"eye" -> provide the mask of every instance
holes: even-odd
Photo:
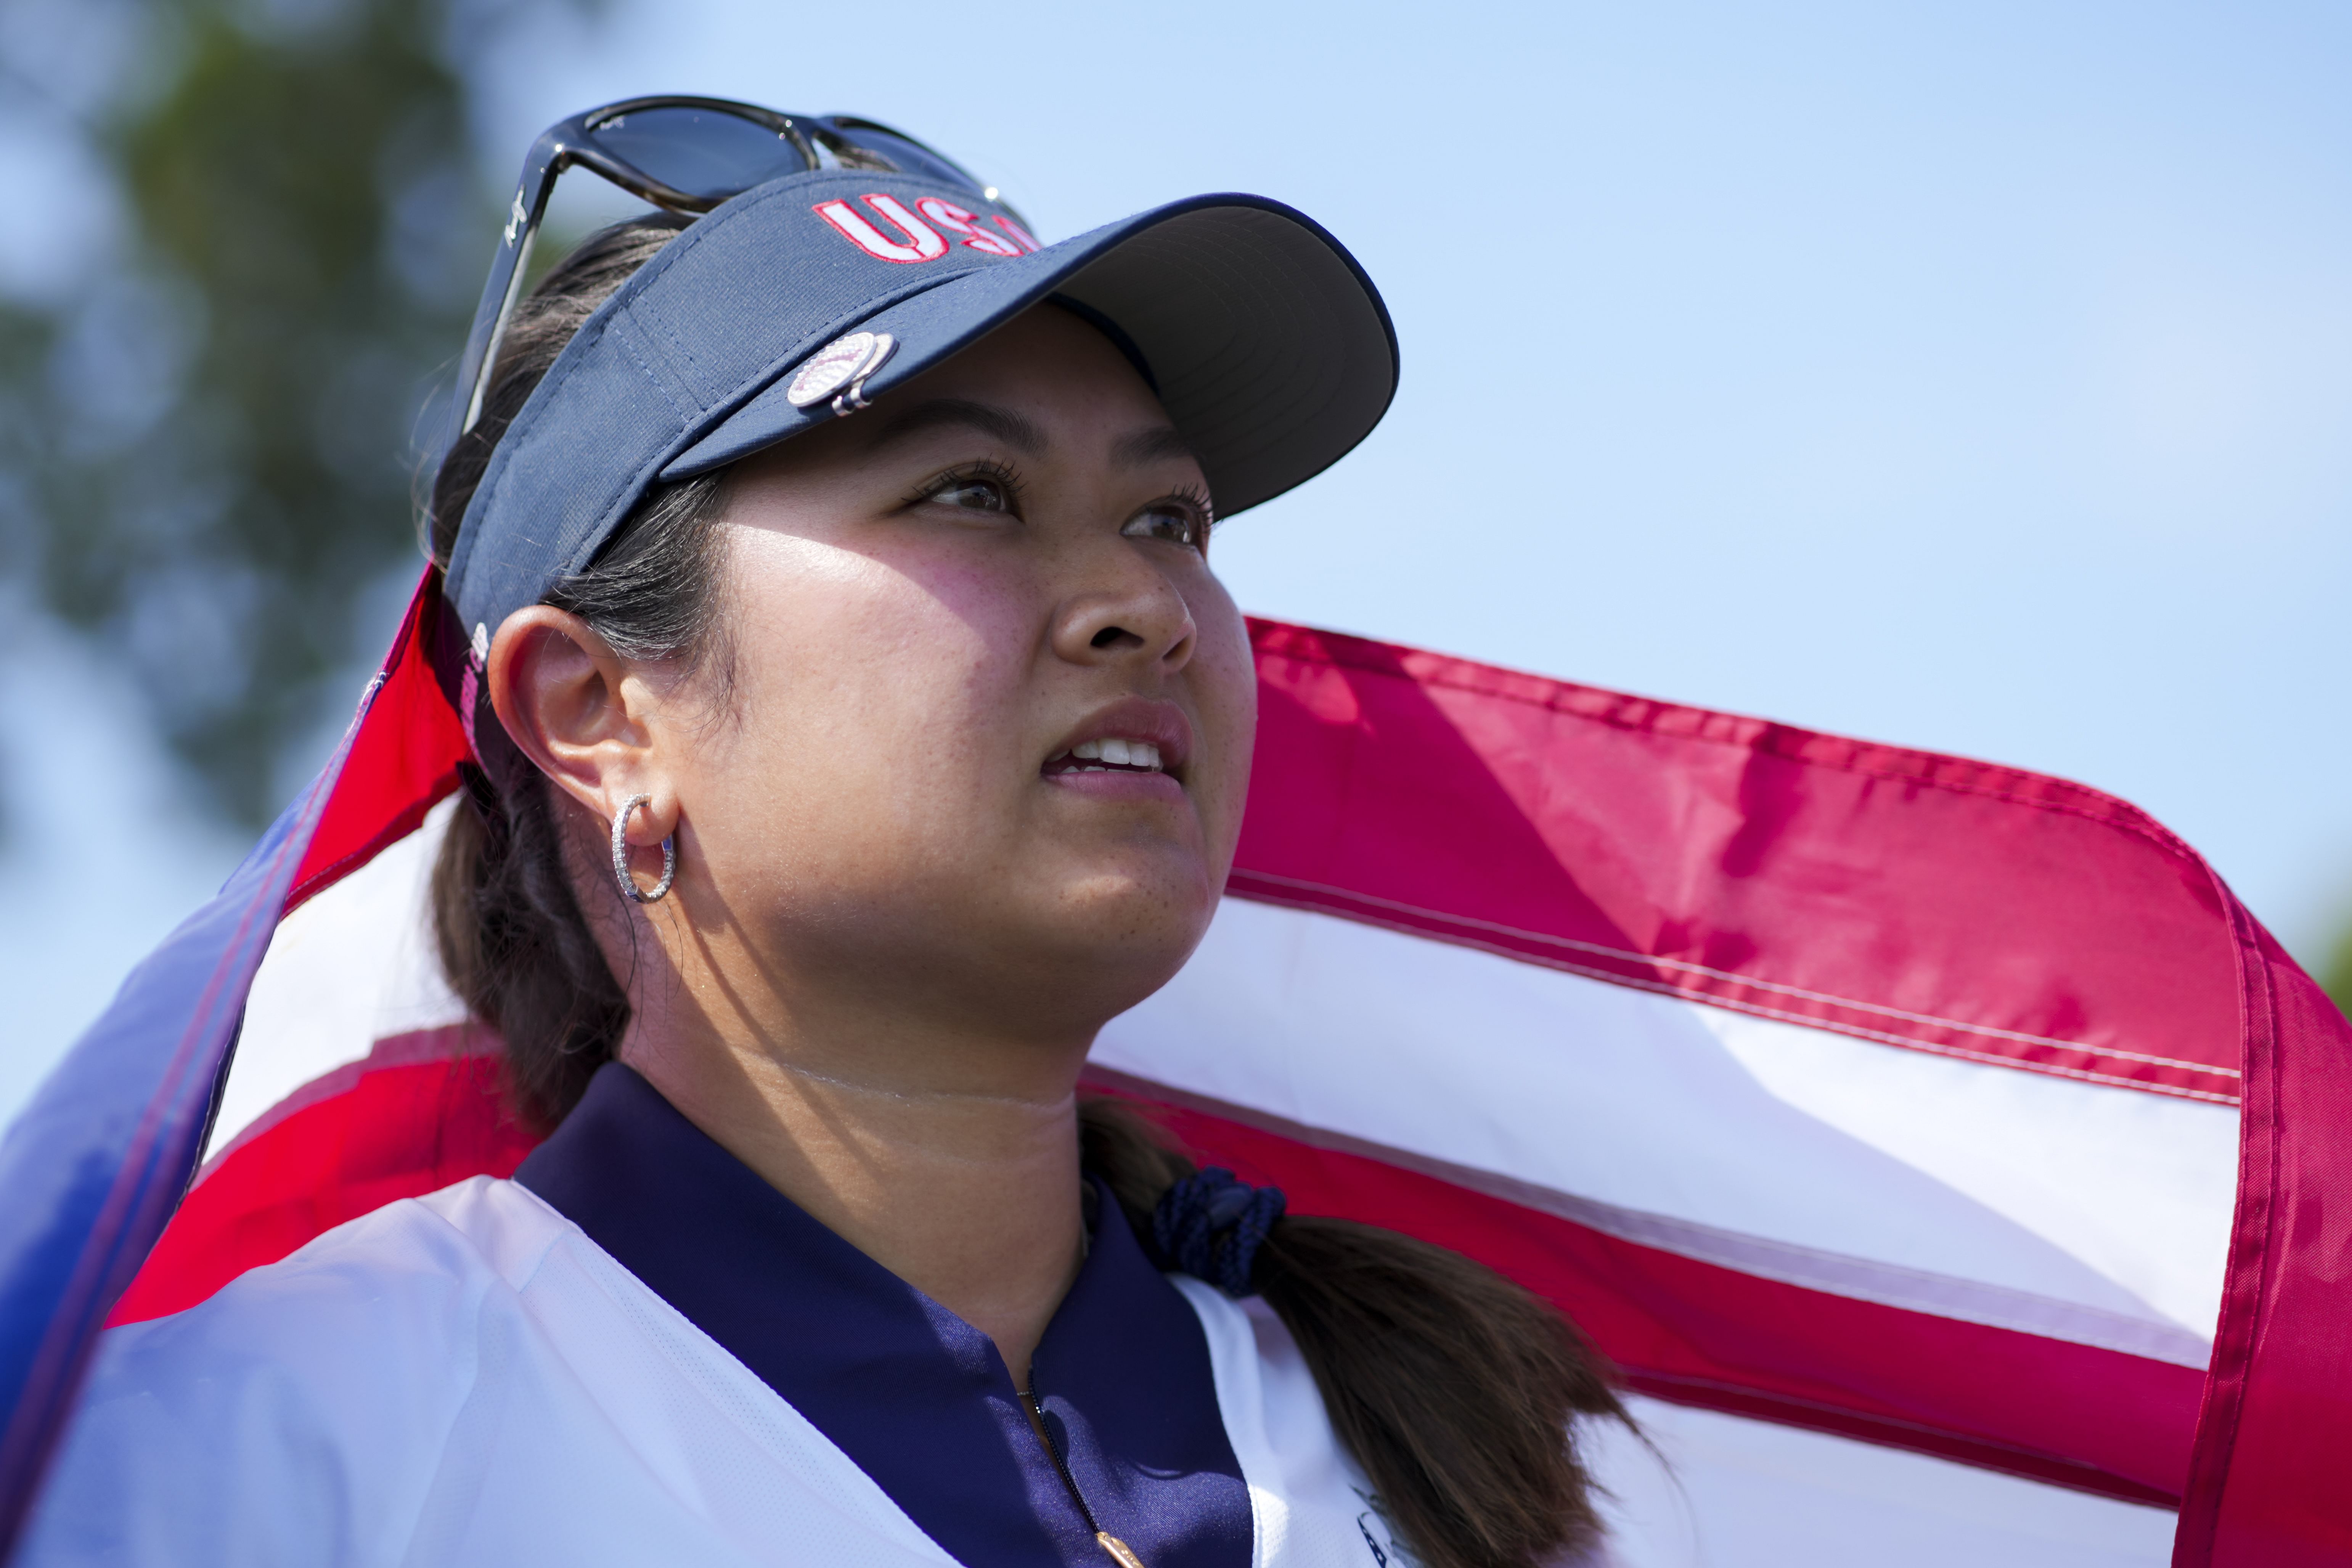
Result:
[[[959,509],[1003,515],[1017,515],[1015,500],[1016,483],[1010,474],[991,469],[968,469],[946,476],[927,488],[919,497],[920,500]]]
[[[1152,503],[1129,521],[1120,531],[1125,537],[1158,539],[1204,553],[1212,524],[1206,506],[1190,497],[1175,497]]]

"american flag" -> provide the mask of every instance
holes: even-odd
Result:
[[[2193,851],[2133,806],[2063,780],[1587,688],[1286,624],[1255,622],[1262,716],[1247,826],[1225,901],[1199,952],[1167,989],[1105,1029],[1091,1060],[1096,1087],[1145,1100],[1195,1150],[1289,1193],[1292,1208],[1388,1225],[1465,1251],[1559,1303],[1617,1366],[1670,1473],[1646,1480],[1621,1445],[1601,1458],[1622,1563],[1956,1562],[2311,1565],[2352,1558],[2352,1347],[2342,1286],[2352,1259],[2352,1027]],[[176,1312],[349,1218],[477,1174],[508,1174],[533,1144],[503,1103],[496,1045],[441,982],[426,922],[424,881],[468,743],[433,660],[443,601],[430,573],[340,752],[221,891],[144,963],[0,1144],[0,1370],[12,1408],[0,1445],[0,1544],[24,1519],[101,1327]]]

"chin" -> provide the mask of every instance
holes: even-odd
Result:
[[[1182,967],[1204,935],[1218,904],[1217,890],[1198,874],[1187,878],[1099,876],[1066,888],[1055,904],[1047,945],[1056,950],[1063,963],[1090,977],[1075,988],[1104,990],[1116,1004],[1106,1016],[1130,1007],[1161,987]]]

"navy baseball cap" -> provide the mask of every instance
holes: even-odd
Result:
[[[578,330],[499,441],[453,545],[445,588],[478,654],[507,616],[588,564],[654,486],[706,473],[861,407],[1044,300],[1064,305],[1101,329],[1143,374],[1202,467],[1220,515],[1231,516],[1305,481],[1348,452],[1377,425],[1392,398],[1400,365],[1394,331],[1376,289],[1339,241],[1299,212],[1259,196],[1221,194],[1176,202],[1041,248],[1013,215],[960,186],[897,173],[829,169],[782,177],[723,203],[664,247]]]

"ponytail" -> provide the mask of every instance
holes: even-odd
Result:
[[[1383,1228],[1330,1217],[1286,1215],[1275,1221],[1256,1252],[1252,1283],[1286,1327],[1311,1371],[1337,1434],[1370,1482],[1382,1517],[1427,1568],[1531,1568],[1589,1550],[1602,1531],[1572,1425],[1580,1416],[1632,1423],[1596,1352],[1569,1321],[1534,1294],[1460,1254]],[[1139,1238],[1150,1238],[1162,1197],[1197,1169],[1125,1102],[1101,1097],[1079,1102],[1082,1161],[1110,1190]]]

